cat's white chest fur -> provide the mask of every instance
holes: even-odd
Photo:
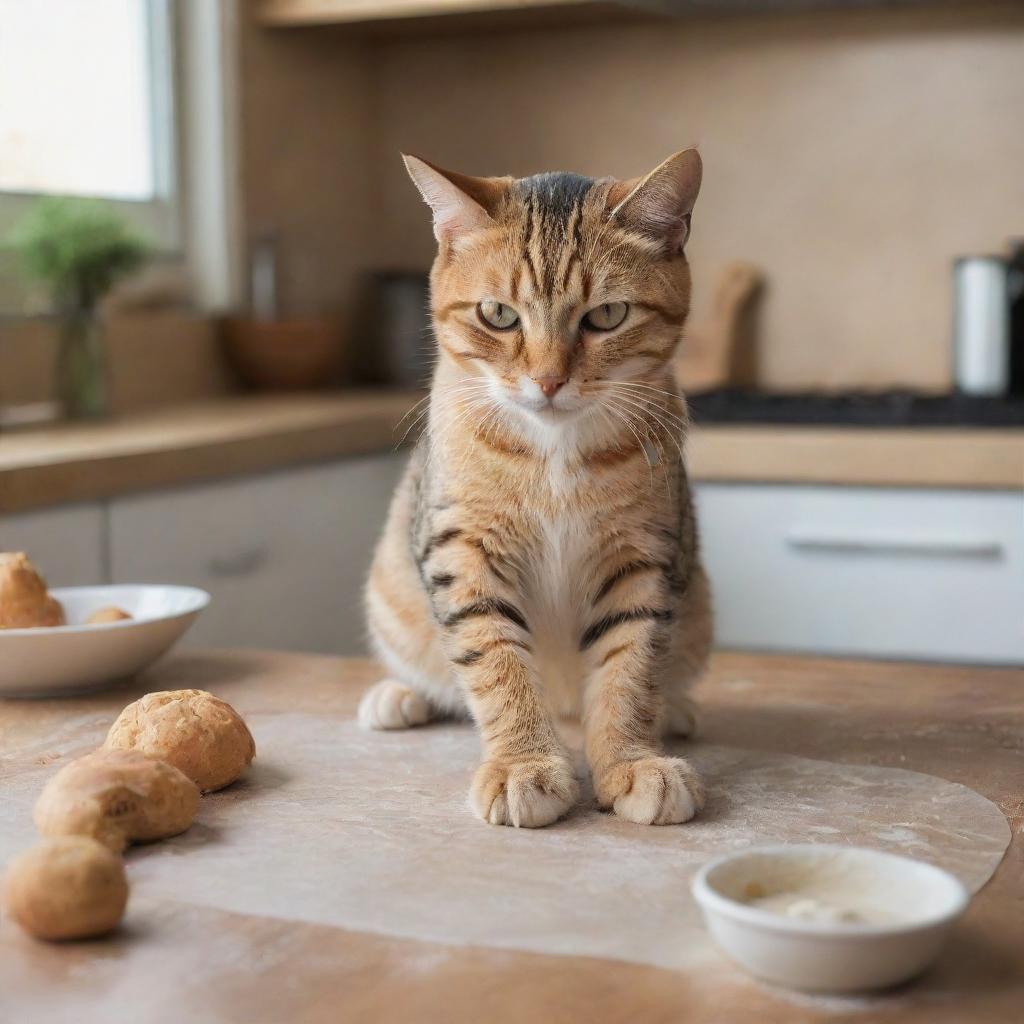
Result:
[[[584,663],[579,647],[586,583],[587,554],[594,541],[587,524],[580,517],[568,513],[555,519],[542,520],[539,542],[531,558],[529,585],[526,589],[527,606],[525,610],[530,627],[534,662],[544,698],[554,713],[564,716],[578,717],[581,708]]]

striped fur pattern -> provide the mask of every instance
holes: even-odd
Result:
[[[683,249],[700,178],[700,160],[692,150],[678,154],[644,178],[626,182],[552,173],[524,179],[468,178],[409,157],[406,164],[434,214],[438,253],[431,277],[433,318],[439,353],[423,434],[393,501],[366,591],[370,636],[389,675],[364,696],[359,715],[365,727],[390,729],[417,726],[437,716],[470,713],[480,730],[484,757],[472,783],[469,802],[478,816],[493,824],[542,827],[564,815],[578,798],[578,782],[558,727],[561,718],[582,718],[585,750],[599,804],[635,822],[665,824],[689,820],[703,804],[702,782],[685,759],[663,754],[661,736],[689,731],[694,721],[685,690],[704,668],[712,637],[709,587],[699,559],[697,529],[683,459],[686,407],[672,380],[671,361],[689,307],[690,277]]]

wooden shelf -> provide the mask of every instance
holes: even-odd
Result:
[[[501,15],[510,16],[576,15],[581,16],[623,15],[631,11],[646,11],[653,14],[664,10],[666,5],[656,0],[262,0],[258,16],[263,25],[279,27],[292,27],[331,24],[366,24],[437,18],[457,20],[467,16]]]
[[[367,25],[409,22],[440,21],[445,24],[484,19],[497,24],[508,24],[510,19],[518,23],[542,20],[589,20],[647,15],[678,16],[689,14],[752,14],[791,11],[939,5],[949,0],[261,0],[257,18],[264,24],[275,27],[293,27],[330,24]]]

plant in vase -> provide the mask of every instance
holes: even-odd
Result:
[[[25,276],[43,283],[49,290],[61,320],[56,389],[67,416],[78,418],[104,415],[108,408],[102,324],[98,309],[101,300],[117,281],[139,268],[149,254],[149,246],[109,207],[99,200],[48,196],[35,203],[13,230],[10,242]]]

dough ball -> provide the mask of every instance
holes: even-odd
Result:
[[[119,857],[94,839],[80,836],[66,836],[50,839],[11,860],[4,880],[4,903],[8,914],[25,930],[38,938],[50,940],[82,939],[106,934],[115,928],[123,916],[129,892],[123,865]]]
[[[105,748],[137,750],[173,765],[194,781],[202,792],[221,789],[238,779],[255,756],[254,741],[244,721],[231,706],[206,691],[188,689],[151,693],[126,707],[111,728],[105,743]]]
[[[132,616],[121,608],[114,606],[105,606],[91,613],[85,620],[85,624],[103,624],[132,619]]]
[[[24,552],[0,553],[0,628],[25,628],[61,626],[65,624],[64,612],[60,603],[49,594],[45,581]]]
[[[99,750],[68,763],[49,780],[34,807],[34,818],[38,831],[45,836],[77,835],[91,837],[119,854],[130,842],[147,842],[175,835],[189,828],[199,806],[199,791],[189,778],[170,765],[135,751]]]

